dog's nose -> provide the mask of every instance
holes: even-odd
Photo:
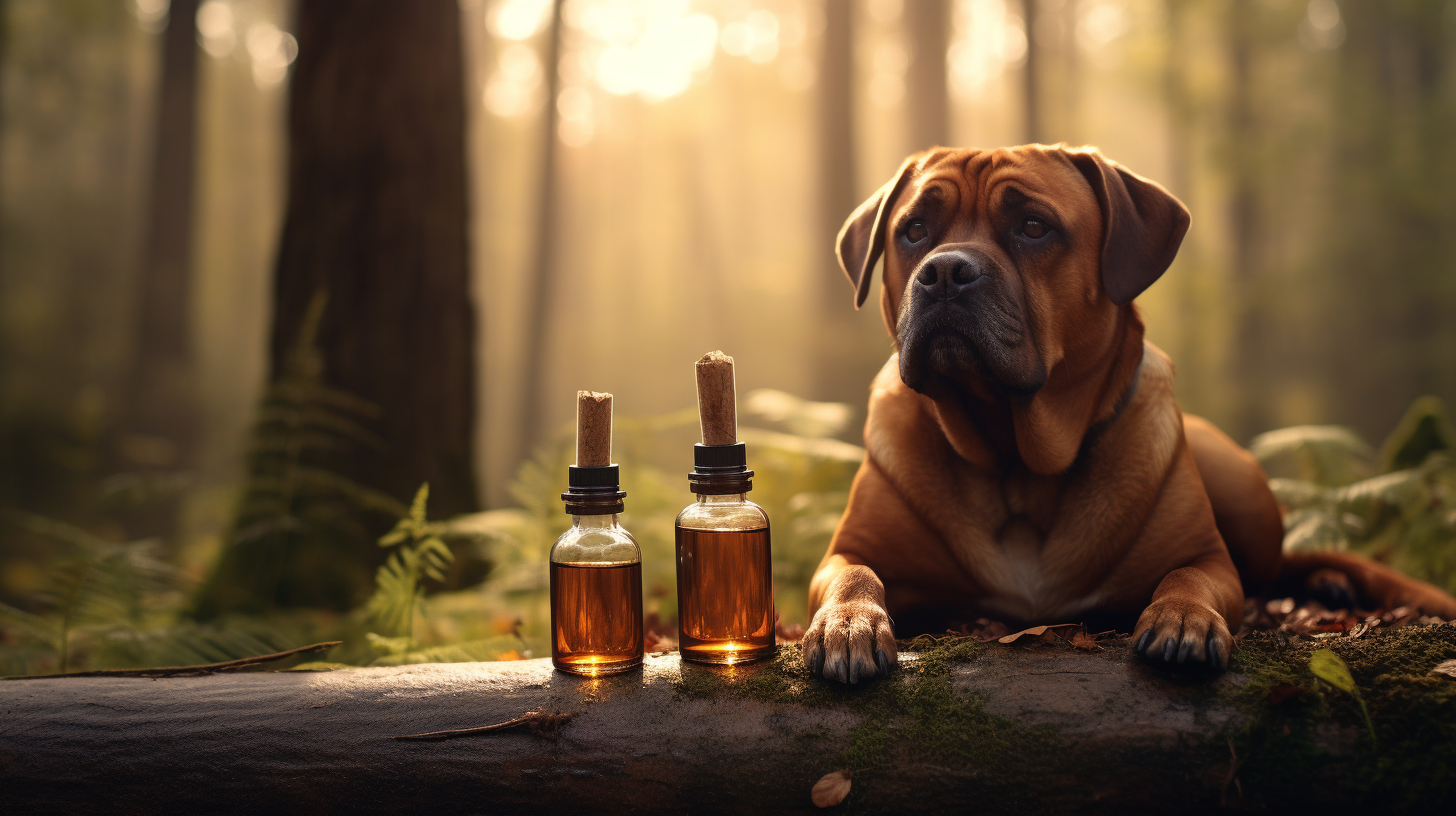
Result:
[[[946,300],[953,299],[986,275],[985,260],[967,253],[958,251],[948,251],[932,255],[923,262],[916,276],[917,285],[927,290],[927,294]]]

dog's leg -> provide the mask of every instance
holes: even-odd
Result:
[[[1140,617],[1134,631],[1135,650],[1142,657],[1155,664],[1176,665],[1220,671],[1226,668],[1233,641],[1228,620],[1238,626],[1243,602],[1239,577],[1226,553],[1211,555],[1168,574],[1155,589],[1152,601]]]
[[[871,568],[853,556],[836,553],[828,556],[814,576],[810,588],[810,607],[813,612],[812,620],[802,642],[804,664],[811,674],[823,674],[824,678],[850,683],[886,676],[897,661],[897,653],[891,622],[885,607],[885,586]]]
[[[1456,599],[1438,587],[1403,574],[1361,555],[1345,552],[1318,552],[1314,553],[1289,553],[1284,555],[1278,591],[1292,593],[1310,588],[1311,580],[1331,571],[1347,580],[1358,601],[1386,609],[1409,606],[1428,614],[1456,620]]]

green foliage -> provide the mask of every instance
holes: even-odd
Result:
[[[1268,433],[1256,438],[1250,450],[1270,468],[1293,463],[1299,478],[1275,478],[1269,483],[1281,505],[1285,507],[1285,550],[1304,551],[1355,549],[1385,561],[1398,569],[1456,592],[1456,461],[1449,454],[1451,434],[1438,399],[1420,398],[1381,447],[1382,472],[1377,472],[1374,450],[1347,429],[1303,425]]]
[[[1417,399],[1409,408],[1381,449],[1380,458],[1385,472],[1417,467],[1427,460],[1432,453],[1450,451],[1456,447],[1456,439],[1446,418],[1444,402],[1440,398],[1428,395]]]
[[[426,578],[442,581],[445,576],[445,570],[453,560],[453,554],[437,534],[436,528],[427,521],[428,484],[423,484],[418,490],[407,515],[400,519],[393,529],[378,540],[381,547],[394,547],[387,560],[377,571],[375,592],[366,603],[365,610],[370,620],[407,641],[412,641],[415,614],[423,611],[423,582]]]
[[[369,563],[359,563],[356,543],[372,538],[366,523],[372,516],[400,517],[408,511],[398,500],[339,475],[337,465],[358,449],[382,450],[386,444],[367,427],[379,412],[373,404],[324,383],[324,362],[316,341],[328,297],[321,291],[311,301],[293,347],[285,356],[280,374],[264,394],[251,435],[248,474],[232,528],[216,568],[198,598],[195,615],[205,619],[227,611],[262,612],[275,608],[304,606],[346,609],[356,601],[359,588],[369,584]]]

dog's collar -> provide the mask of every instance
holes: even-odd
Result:
[[[1146,358],[1146,346],[1144,346],[1143,353],[1131,379],[1119,396],[1110,415],[1094,424],[1088,431],[1085,441],[1091,441],[1115,421],[1131,402],[1140,384],[1141,371]]]

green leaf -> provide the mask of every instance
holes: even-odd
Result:
[[[1314,651],[1310,658],[1310,670],[1319,678],[1341,690],[1353,695],[1358,695],[1358,690],[1354,680],[1345,662],[1328,647]]]
[[[1355,698],[1373,743],[1377,741],[1373,724],[1362,697],[1346,663],[1335,653],[1326,647],[1312,652],[1310,659],[1310,670],[1318,678]]]
[[[1415,400],[1381,448],[1380,459],[1383,471],[1387,472],[1418,467],[1434,452],[1456,450],[1456,438],[1446,417],[1445,405],[1440,398],[1427,395]]]
[[[417,526],[423,526],[426,522],[426,508],[429,492],[429,485],[427,481],[421,485],[413,499],[409,513],[410,519]]]

